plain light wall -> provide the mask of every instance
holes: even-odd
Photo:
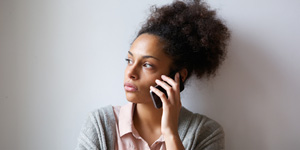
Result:
[[[81,0],[53,0],[49,1],[31,0],[0,0],[0,7],[0,150],[59,150],[74,149],[81,126],[88,113],[93,110],[108,105],[121,105],[126,104],[125,94],[123,88],[123,76],[126,63],[124,59],[132,41],[137,31],[149,13],[149,7],[154,4],[162,5],[171,2],[171,0],[164,1],[154,0],[109,1]],[[242,0],[207,0],[208,3],[226,23],[232,32],[232,38],[228,48],[228,57],[220,69],[218,75],[210,80],[192,78],[182,95],[183,105],[194,112],[204,114],[217,121],[223,126],[226,134],[226,150],[295,150],[300,148],[300,103],[299,99],[300,95],[300,58],[299,44],[300,34],[300,2],[296,0],[254,0],[250,1]]]

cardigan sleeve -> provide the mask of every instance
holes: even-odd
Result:
[[[83,126],[79,135],[78,139],[78,143],[75,149],[76,150],[103,150],[112,149],[114,148],[115,126],[115,120],[112,108],[113,107],[109,106],[97,110],[90,113]]]
[[[75,150],[99,150],[100,145],[99,140],[99,129],[97,126],[96,119],[92,112],[90,113],[84,124],[85,125],[83,125],[78,138],[78,142],[77,146]]]

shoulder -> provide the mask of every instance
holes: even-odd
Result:
[[[110,104],[109,106],[107,106],[97,109],[94,110],[89,113],[85,124],[92,124],[97,126],[101,125],[105,125],[107,123],[113,122],[114,120],[114,115],[113,108]]]
[[[207,116],[192,112],[183,107],[180,113],[179,124],[179,132],[181,139],[182,137],[183,143],[187,141],[186,145],[190,145],[188,147],[192,149],[204,149],[204,147],[216,147],[221,150],[224,146],[224,132],[222,127],[219,123],[214,120],[209,118]]]
[[[220,124],[214,120],[204,115],[196,113],[194,113],[183,107],[181,110],[179,120],[180,127],[181,126],[185,127],[186,126],[192,127],[203,128],[209,130],[221,130],[222,128]]]
[[[94,110],[90,112],[89,116],[90,114],[90,116],[99,117],[101,118],[106,116],[109,115],[113,115],[113,106],[109,105],[108,106],[102,107]]]
[[[86,125],[90,127],[96,128],[99,135],[102,131],[102,134],[104,131],[107,132],[111,132],[114,130],[115,124],[115,118],[113,108],[110,104],[109,106],[101,107],[103,108],[96,109],[89,113],[88,117],[86,121]],[[104,129],[106,130],[102,130],[103,129]]]
[[[111,148],[113,145],[113,140],[115,132],[115,119],[113,110],[112,106],[107,106],[92,111],[90,112],[83,125],[78,139],[78,146],[76,147],[85,147],[85,149],[104,149]],[[84,149],[82,148],[77,148],[80,149]]]

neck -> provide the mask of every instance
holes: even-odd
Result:
[[[161,124],[162,110],[163,109],[156,109],[152,103],[139,103],[137,104],[135,109],[133,118],[134,122],[135,125],[142,126],[152,130],[158,130],[160,131]]]

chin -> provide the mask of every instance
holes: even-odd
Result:
[[[146,96],[139,96],[135,94],[131,93],[126,93],[126,98],[129,102],[136,103],[147,103],[151,102],[152,104],[152,101],[150,96],[150,94],[148,99]]]
[[[129,102],[136,103],[138,101],[138,97],[136,95],[132,93],[127,93],[126,91],[126,98]]]

